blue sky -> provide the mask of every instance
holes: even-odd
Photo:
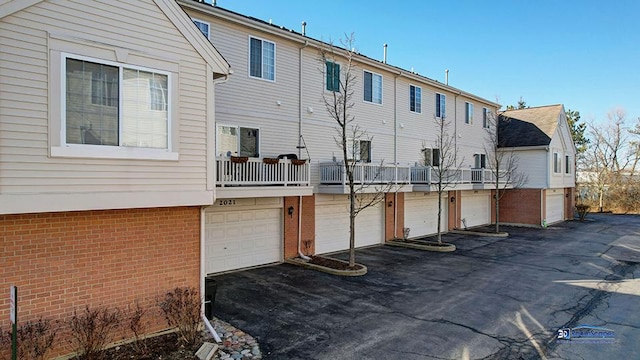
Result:
[[[443,82],[445,69],[450,69],[448,84],[504,105],[516,104],[521,95],[530,107],[563,103],[565,108],[580,111],[583,120],[604,120],[611,109],[618,107],[626,109],[629,122],[640,116],[640,29],[638,25],[640,1],[634,0],[595,1],[589,0],[571,0],[433,1],[326,0],[322,1],[292,0],[218,0],[218,6],[300,31],[302,21],[307,21],[307,35],[317,39],[338,41],[346,33],[354,32],[359,53],[382,60],[384,43],[388,44],[388,62],[436,80]]]

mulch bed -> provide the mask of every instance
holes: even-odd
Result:
[[[354,267],[350,267],[348,263],[334,259],[324,257],[316,256],[312,256],[309,263],[337,270],[359,270],[363,268],[360,264],[356,264]]]
[[[200,343],[192,348],[178,347],[178,337],[176,333],[169,333],[171,334],[162,335],[142,340],[148,352],[144,353],[135,350],[143,348],[140,346],[134,346],[134,344],[126,344],[102,351],[103,359],[124,360],[129,360],[133,359],[140,360],[198,360],[195,354],[200,346]]]

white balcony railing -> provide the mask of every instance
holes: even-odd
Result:
[[[308,161],[301,165],[294,165],[290,159],[280,159],[276,164],[268,164],[257,158],[249,158],[248,161],[240,163],[233,162],[230,158],[216,158],[217,171],[216,176],[216,185],[220,187],[231,186],[266,186],[270,185],[291,186],[310,186],[310,165]]]
[[[389,183],[402,184],[406,184],[410,183],[411,171],[409,166],[384,165],[368,163],[358,163],[353,165],[354,169],[354,182],[357,184],[385,184]],[[332,163],[320,163],[320,180],[321,184],[334,185],[347,185],[346,171],[342,164],[330,162]]]
[[[438,171],[429,166],[403,166],[367,164],[355,164],[354,179],[357,183],[393,183],[423,185],[437,184],[440,175]],[[495,177],[491,169],[458,169],[456,170],[446,170],[444,176],[450,184],[495,184]],[[342,164],[336,163],[320,163],[320,183],[328,185],[336,184],[345,185],[346,179]],[[499,182],[504,183],[502,176]]]

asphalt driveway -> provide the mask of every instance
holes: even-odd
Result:
[[[514,359],[563,358],[567,359],[640,358],[640,266],[640,216],[590,214],[588,223],[571,222],[545,229],[505,228],[511,235],[507,238],[480,237],[449,234],[443,239],[457,244],[457,252],[444,254],[387,246],[357,250],[357,261],[366,265],[370,271],[366,276],[354,278],[338,277],[285,264],[219,276],[214,315],[255,336],[268,359]],[[558,329],[576,327],[584,324],[605,327],[615,331],[614,343],[559,342],[555,339]],[[346,253],[336,256],[346,259]]]

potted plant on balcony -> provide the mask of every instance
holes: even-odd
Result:
[[[248,161],[248,157],[240,156],[231,156],[230,158],[231,162],[236,163],[245,163]]]
[[[278,164],[280,160],[277,158],[263,158],[263,162],[266,164]]]

